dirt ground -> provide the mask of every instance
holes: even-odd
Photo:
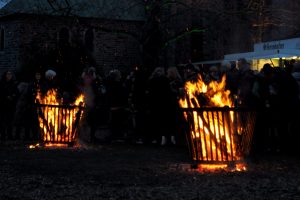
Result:
[[[115,144],[86,146],[79,148],[47,149],[29,149],[23,145],[2,145],[0,149],[0,199],[30,199],[34,200],[49,199],[62,199],[66,200],[77,199],[87,200],[96,199],[112,200],[117,199],[141,200],[146,199],[170,200],[179,199],[195,200],[200,199],[289,199],[300,199],[300,161],[296,155],[268,154],[259,156],[253,161],[248,161],[248,170],[243,172],[232,172],[220,171],[207,173],[188,170],[190,161],[187,146],[164,146],[164,147],[149,145]]]

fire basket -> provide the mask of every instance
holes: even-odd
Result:
[[[80,123],[83,113],[84,104],[82,95],[79,96],[73,104],[63,104],[55,98],[57,93],[55,90],[47,91],[47,95],[45,96],[38,95],[36,99],[36,106],[40,131],[40,142],[45,146],[65,146],[63,145],[73,146],[78,138],[78,132]]]
[[[256,116],[255,111],[245,108],[214,107],[202,108],[182,108],[182,110],[186,120],[186,133],[188,144],[192,159],[198,163],[217,164],[225,164],[236,163],[243,160],[249,153],[251,146]]]
[[[73,146],[77,138],[79,124],[83,109],[81,106],[54,105],[37,104],[37,109],[39,121],[41,137],[42,142],[46,144],[66,144],[70,146]]]
[[[197,163],[206,164],[223,164],[229,166],[243,160],[249,154],[251,146],[256,117],[256,112],[241,106],[238,102],[238,97],[230,94],[230,91],[225,89],[226,83],[226,78],[224,75],[221,81],[213,81],[206,83],[200,75],[197,81],[190,81],[185,84],[185,96],[179,101],[186,122],[186,133],[188,146],[191,154],[192,160]]]

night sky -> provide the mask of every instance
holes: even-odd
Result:
[[[9,2],[10,1],[4,1],[0,0],[0,8],[1,8]]]

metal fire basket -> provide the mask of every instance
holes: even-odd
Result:
[[[252,110],[245,108],[214,107],[213,107],[203,107],[199,108],[182,108],[183,113],[186,120],[186,134],[188,146],[192,160],[196,162],[196,163],[219,164],[229,163],[241,161],[249,154],[251,147],[252,139],[256,117],[256,112]]]
[[[37,103],[36,106],[39,123],[40,137],[41,142],[45,144],[66,144],[69,146],[73,146],[78,138],[78,133],[80,122],[82,115],[83,111],[83,107],[81,105],[77,106],[65,105],[51,105],[41,104]]]

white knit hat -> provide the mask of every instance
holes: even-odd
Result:
[[[45,77],[48,78],[54,78],[56,76],[56,72],[52,70],[47,70],[45,73]]]

